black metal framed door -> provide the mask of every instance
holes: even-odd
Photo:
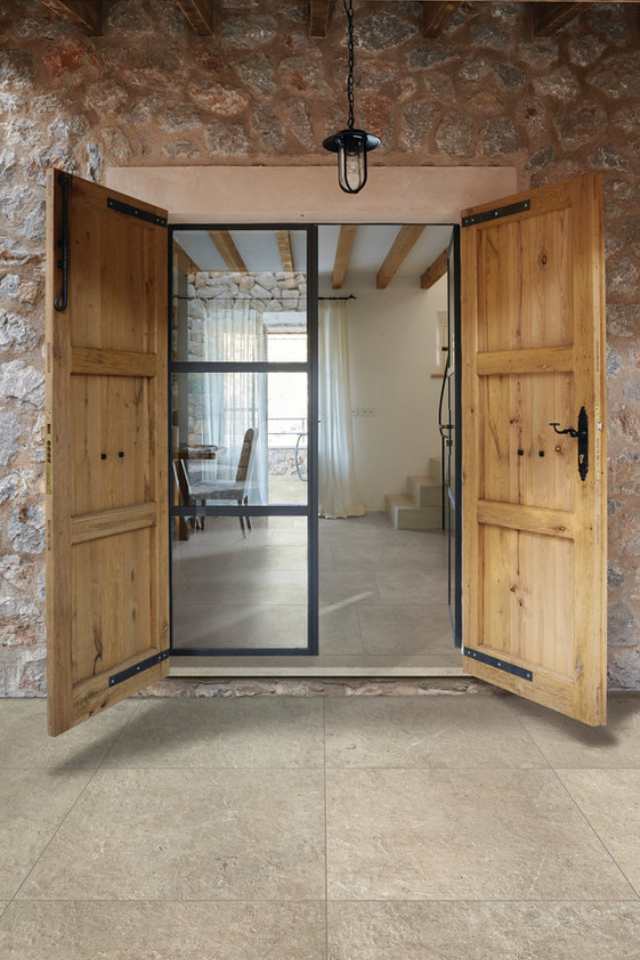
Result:
[[[172,651],[182,656],[308,656],[318,654],[318,374],[318,281],[317,226],[284,224],[230,225],[213,224],[175,224],[170,226],[169,293],[169,394],[172,638]],[[286,404],[287,391],[306,398],[305,417],[299,415],[295,445],[295,474],[307,486],[304,501],[298,491],[291,499],[284,484],[275,495],[270,484],[274,429],[268,413],[274,396]],[[305,355],[289,359],[273,355],[263,334],[267,317],[277,317],[270,329],[286,331],[287,322],[300,330],[303,311]],[[248,269],[239,253],[244,248],[253,255],[277,236],[279,257],[285,262],[281,240],[288,249],[290,269]],[[255,556],[268,551],[277,571],[288,546],[288,581],[258,582],[260,575]],[[188,250],[206,251],[210,239],[212,264],[220,253],[229,269],[201,270]],[[297,541],[287,545],[284,533],[299,519],[296,531],[306,528],[306,543],[295,553]],[[298,625],[297,644],[278,643],[278,636],[290,636],[292,631],[279,628],[292,617]],[[301,437],[307,436],[306,470],[300,468]],[[299,615],[303,591],[306,601],[304,639]],[[306,582],[303,587],[302,553],[306,551]],[[258,601],[251,603],[251,583],[258,588]],[[265,474],[266,482],[248,479],[250,474]],[[278,602],[286,586],[291,603]],[[229,440],[234,428],[244,442]]]
[[[455,225],[448,251],[448,318],[447,355],[440,412],[440,430],[442,438],[443,473],[443,524],[448,536],[448,598],[454,646],[462,648],[462,482],[461,389],[461,343],[460,338],[461,316],[460,285],[460,228]]]

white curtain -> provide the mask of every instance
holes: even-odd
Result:
[[[365,515],[366,509],[360,500],[355,479],[349,368],[347,304],[340,301],[327,301],[320,304],[319,321],[319,467],[319,512],[321,516],[340,518]]]
[[[234,372],[199,375],[203,381],[204,431],[204,442],[225,448],[219,459],[220,479],[234,479],[246,430],[252,428],[257,431],[251,475],[248,479],[250,503],[268,503],[267,400],[267,374]],[[209,301],[204,326],[204,359],[208,361],[229,362],[253,362],[267,360],[267,341],[262,315],[251,306],[249,301]]]

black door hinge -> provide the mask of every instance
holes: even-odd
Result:
[[[129,679],[145,671],[169,658],[171,650],[167,649],[148,658],[136,664],[109,677],[109,687],[112,687]]]
[[[528,199],[519,202],[504,206],[473,214],[462,219],[462,226],[467,227],[475,225],[483,222],[495,220],[522,212],[530,209],[530,200]]]
[[[465,646],[463,647],[463,655],[492,667],[506,672],[528,681],[533,681],[533,672],[502,659],[491,656],[481,651]]]
[[[139,220],[166,227],[168,222],[166,217],[163,217],[146,210],[110,197],[106,199],[108,208],[120,213],[131,216]]]

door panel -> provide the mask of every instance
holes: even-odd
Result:
[[[167,409],[167,243],[166,212],[57,171],[52,171],[49,198],[47,294],[47,496],[48,518],[47,567],[49,730],[54,736],[166,674],[169,637],[168,598]],[[64,304],[65,262],[67,258],[67,300]]]
[[[463,420],[464,424],[463,470],[464,520],[463,547],[463,593],[465,670],[474,675],[594,726],[606,722],[606,480],[604,392],[602,362],[604,351],[603,242],[601,185],[597,176],[584,176],[565,184],[530,191],[463,214],[462,253]],[[588,415],[588,472],[583,480],[578,469],[579,439],[567,433],[557,434],[551,423],[576,430],[582,406]]]

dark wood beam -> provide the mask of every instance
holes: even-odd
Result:
[[[309,36],[312,38],[322,38],[326,37],[331,15],[332,5],[331,0],[309,0]]]
[[[426,38],[433,39],[438,37],[460,5],[456,0],[430,0],[423,4],[423,33]]]
[[[528,4],[532,32],[533,36],[551,35],[565,25],[584,9],[583,3],[577,2],[550,2],[533,2]]]
[[[437,281],[447,273],[448,269],[448,251],[446,248],[427,268],[420,278],[420,284],[422,289],[428,289],[434,285]]]
[[[183,14],[189,25],[196,34],[204,36],[213,34],[213,0],[177,0],[179,6]]]
[[[376,289],[385,289],[389,284],[413,247],[425,229],[425,225],[406,225],[401,227],[386,257],[377,274],[376,281]]]
[[[102,35],[102,0],[41,0],[44,6],[57,16],[67,19],[86,30],[90,35]]]

